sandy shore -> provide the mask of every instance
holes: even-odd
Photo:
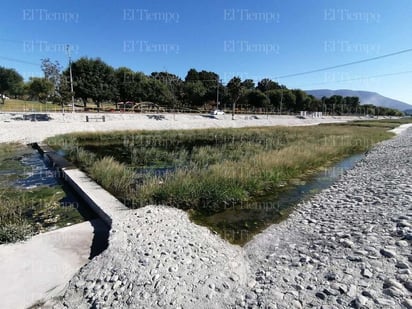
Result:
[[[211,119],[210,115],[188,114],[164,114],[164,119],[157,120],[148,114],[128,114],[104,113],[96,114],[76,113],[72,114],[52,113],[47,114],[53,119],[45,121],[15,120],[23,118],[25,114],[21,113],[0,113],[0,142],[18,141],[24,143],[40,142],[46,138],[54,135],[73,132],[89,132],[123,130],[159,130],[182,129],[223,128],[228,128],[262,126],[296,126],[315,125],[321,123],[333,123],[359,119],[359,117],[329,117],[300,119],[294,116],[237,115],[233,121],[231,115],[221,115]],[[94,119],[86,123],[86,116],[93,117],[105,116],[105,122]]]

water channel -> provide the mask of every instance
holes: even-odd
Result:
[[[354,155],[339,162],[334,165],[304,179],[297,180],[282,188],[275,194],[263,197],[253,202],[239,205],[228,206],[224,211],[208,216],[193,216],[193,220],[199,224],[205,225],[213,229],[224,238],[235,244],[243,245],[249,241],[254,235],[262,231],[273,223],[279,223],[287,218],[297,204],[305,200],[324,189],[332,185],[335,180],[347,170],[355,166],[365,155]]]

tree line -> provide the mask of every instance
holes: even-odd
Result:
[[[349,114],[402,115],[397,110],[369,105],[362,105],[358,97],[345,97],[336,95],[319,99],[299,89],[290,89],[268,78],[264,78],[256,83],[251,79],[242,80],[238,77],[233,77],[226,85],[222,83],[217,73],[203,70],[190,69],[184,79],[174,74],[167,72],[153,72],[149,75],[134,71],[126,67],[114,68],[107,64],[99,58],[93,58],[81,57],[65,69],[56,61],[52,61],[47,58],[41,60],[41,68],[45,77],[32,77],[29,81],[25,82],[20,74],[14,69],[0,67],[0,92],[3,104],[6,96],[44,102],[49,101],[62,105],[70,103],[72,96],[86,108],[89,101],[93,102],[99,109],[103,102],[110,102],[117,106],[118,102],[153,102],[167,109],[183,110],[188,109],[205,111],[216,108],[235,111],[246,111],[276,113],[297,113],[301,111],[323,112],[325,114],[342,115]],[[70,86],[70,66],[72,71],[73,83],[73,93]]]

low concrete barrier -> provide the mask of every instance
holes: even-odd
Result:
[[[113,218],[116,217],[116,212],[128,210],[129,209],[112,195],[96,183],[83,172],[78,169],[69,169],[63,168],[62,170],[63,178],[79,195],[106,224],[110,227],[112,226]]]
[[[83,172],[75,167],[63,157],[57,154],[45,145],[40,145],[36,143],[31,145],[43,155],[47,156],[54,168],[55,168],[59,171],[58,175],[68,183],[73,189],[102,220],[110,227],[112,227],[113,220],[118,212],[130,210],[126,206],[107,191],[95,182]]]

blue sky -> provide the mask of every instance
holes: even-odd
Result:
[[[316,73],[285,78],[278,77],[380,56],[412,48],[412,0],[387,1],[363,0],[318,0],[224,1],[212,0],[204,1],[180,0],[176,1],[154,0],[114,1],[46,0],[30,1],[16,0],[2,4],[2,17],[0,21],[0,65],[14,68],[26,78],[41,75],[40,59],[48,57],[67,67],[68,61],[65,46],[70,43],[71,55],[74,60],[83,56],[99,57],[114,67],[124,66],[149,74],[154,71],[168,71],[184,78],[190,68],[215,71],[225,83],[233,76],[258,80],[269,77],[291,88],[312,89],[326,88],[375,91],[387,96],[412,104],[412,52],[407,52],[391,57]]]

